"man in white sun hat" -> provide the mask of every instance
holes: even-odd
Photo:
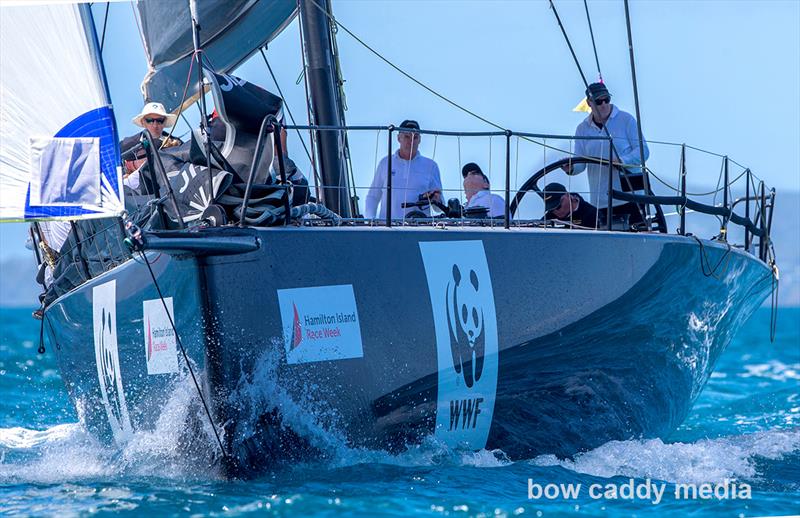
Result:
[[[176,115],[167,113],[162,103],[148,102],[144,106],[139,114],[132,118],[133,124],[147,129],[153,140],[153,144],[159,149],[162,149],[179,145],[183,143],[178,137],[171,137],[164,129],[172,127],[177,119]],[[146,152],[142,144],[143,138],[140,132],[121,140],[120,147],[125,168],[124,175],[127,181],[130,175],[138,170],[146,162]],[[138,178],[132,178],[125,183],[134,188],[138,187]]]

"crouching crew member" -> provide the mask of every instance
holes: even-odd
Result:
[[[570,223],[582,227],[597,228],[598,216],[598,212],[597,208],[587,202],[578,194],[569,192],[562,184],[553,182],[545,186],[544,192],[545,212],[545,219],[554,219]]]

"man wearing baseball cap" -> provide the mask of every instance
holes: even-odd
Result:
[[[578,194],[568,192],[564,185],[554,182],[546,185],[543,191],[545,207],[545,219],[556,219],[560,221],[568,222],[583,227],[597,228],[598,220],[598,210],[593,206],[587,202]]]
[[[503,198],[496,194],[491,193],[490,188],[490,183],[488,178],[477,164],[470,162],[462,167],[463,184],[467,202],[464,209],[480,207],[486,208],[488,217],[504,217],[505,213],[505,203]]]
[[[403,218],[410,210],[421,210],[430,216],[430,206],[423,209],[401,207],[405,203],[417,202],[422,197],[428,197],[433,200],[439,200],[442,188],[439,169],[435,161],[420,154],[418,150],[422,135],[415,131],[402,131],[405,130],[420,130],[420,125],[414,120],[405,120],[400,124],[397,139],[400,147],[392,156],[392,204],[391,213],[393,218]],[[378,164],[368,193],[366,197],[364,214],[366,218],[386,218],[388,157],[384,157]]]
[[[622,164],[631,173],[641,173],[641,162],[637,124],[633,116],[611,104],[611,95],[604,82],[591,83],[585,92],[592,113],[576,127],[575,137],[612,137],[614,151],[613,162]],[[605,220],[608,204],[608,181],[609,167],[597,164],[569,164],[563,167],[568,174],[575,174],[587,169],[591,203],[599,209],[601,221]],[[608,160],[610,153],[608,140],[589,140],[575,139],[573,152],[576,157],[594,157]],[[629,215],[629,223],[634,224],[642,222],[643,211],[636,204],[612,199],[613,215]],[[615,170],[612,175],[613,189],[622,191],[619,173]],[[646,142],[643,142],[644,159],[648,159],[649,151]]]

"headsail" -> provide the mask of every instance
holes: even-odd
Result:
[[[200,0],[198,4],[198,16],[201,27],[201,40],[204,54],[217,73],[228,73],[281,32],[294,16],[296,9],[296,0]],[[150,69],[142,84],[142,92],[145,99],[163,103],[168,111],[173,111],[179,106],[187,80],[193,53],[192,26],[188,5],[189,0],[138,0],[137,5],[141,23],[141,32]],[[194,76],[189,81],[186,103],[196,101],[198,89]]]
[[[90,10],[88,4],[12,5],[3,3],[0,9],[0,191],[0,221],[42,219],[81,219],[122,214],[124,209],[117,133]]]

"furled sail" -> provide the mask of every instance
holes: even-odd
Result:
[[[150,70],[142,83],[142,92],[145,99],[163,103],[168,111],[173,111],[180,105],[188,79],[189,84],[184,105],[197,100],[196,70],[188,78],[193,54],[192,24],[188,0],[138,0],[137,4],[141,25],[141,33]],[[277,36],[291,20],[296,10],[296,0],[197,0],[201,43],[205,57],[217,73],[229,73],[256,51]]]
[[[44,219],[84,219],[122,214],[124,208],[117,134],[89,5],[61,3],[50,5],[4,3],[0,5],[0,142],[0,221]]]

